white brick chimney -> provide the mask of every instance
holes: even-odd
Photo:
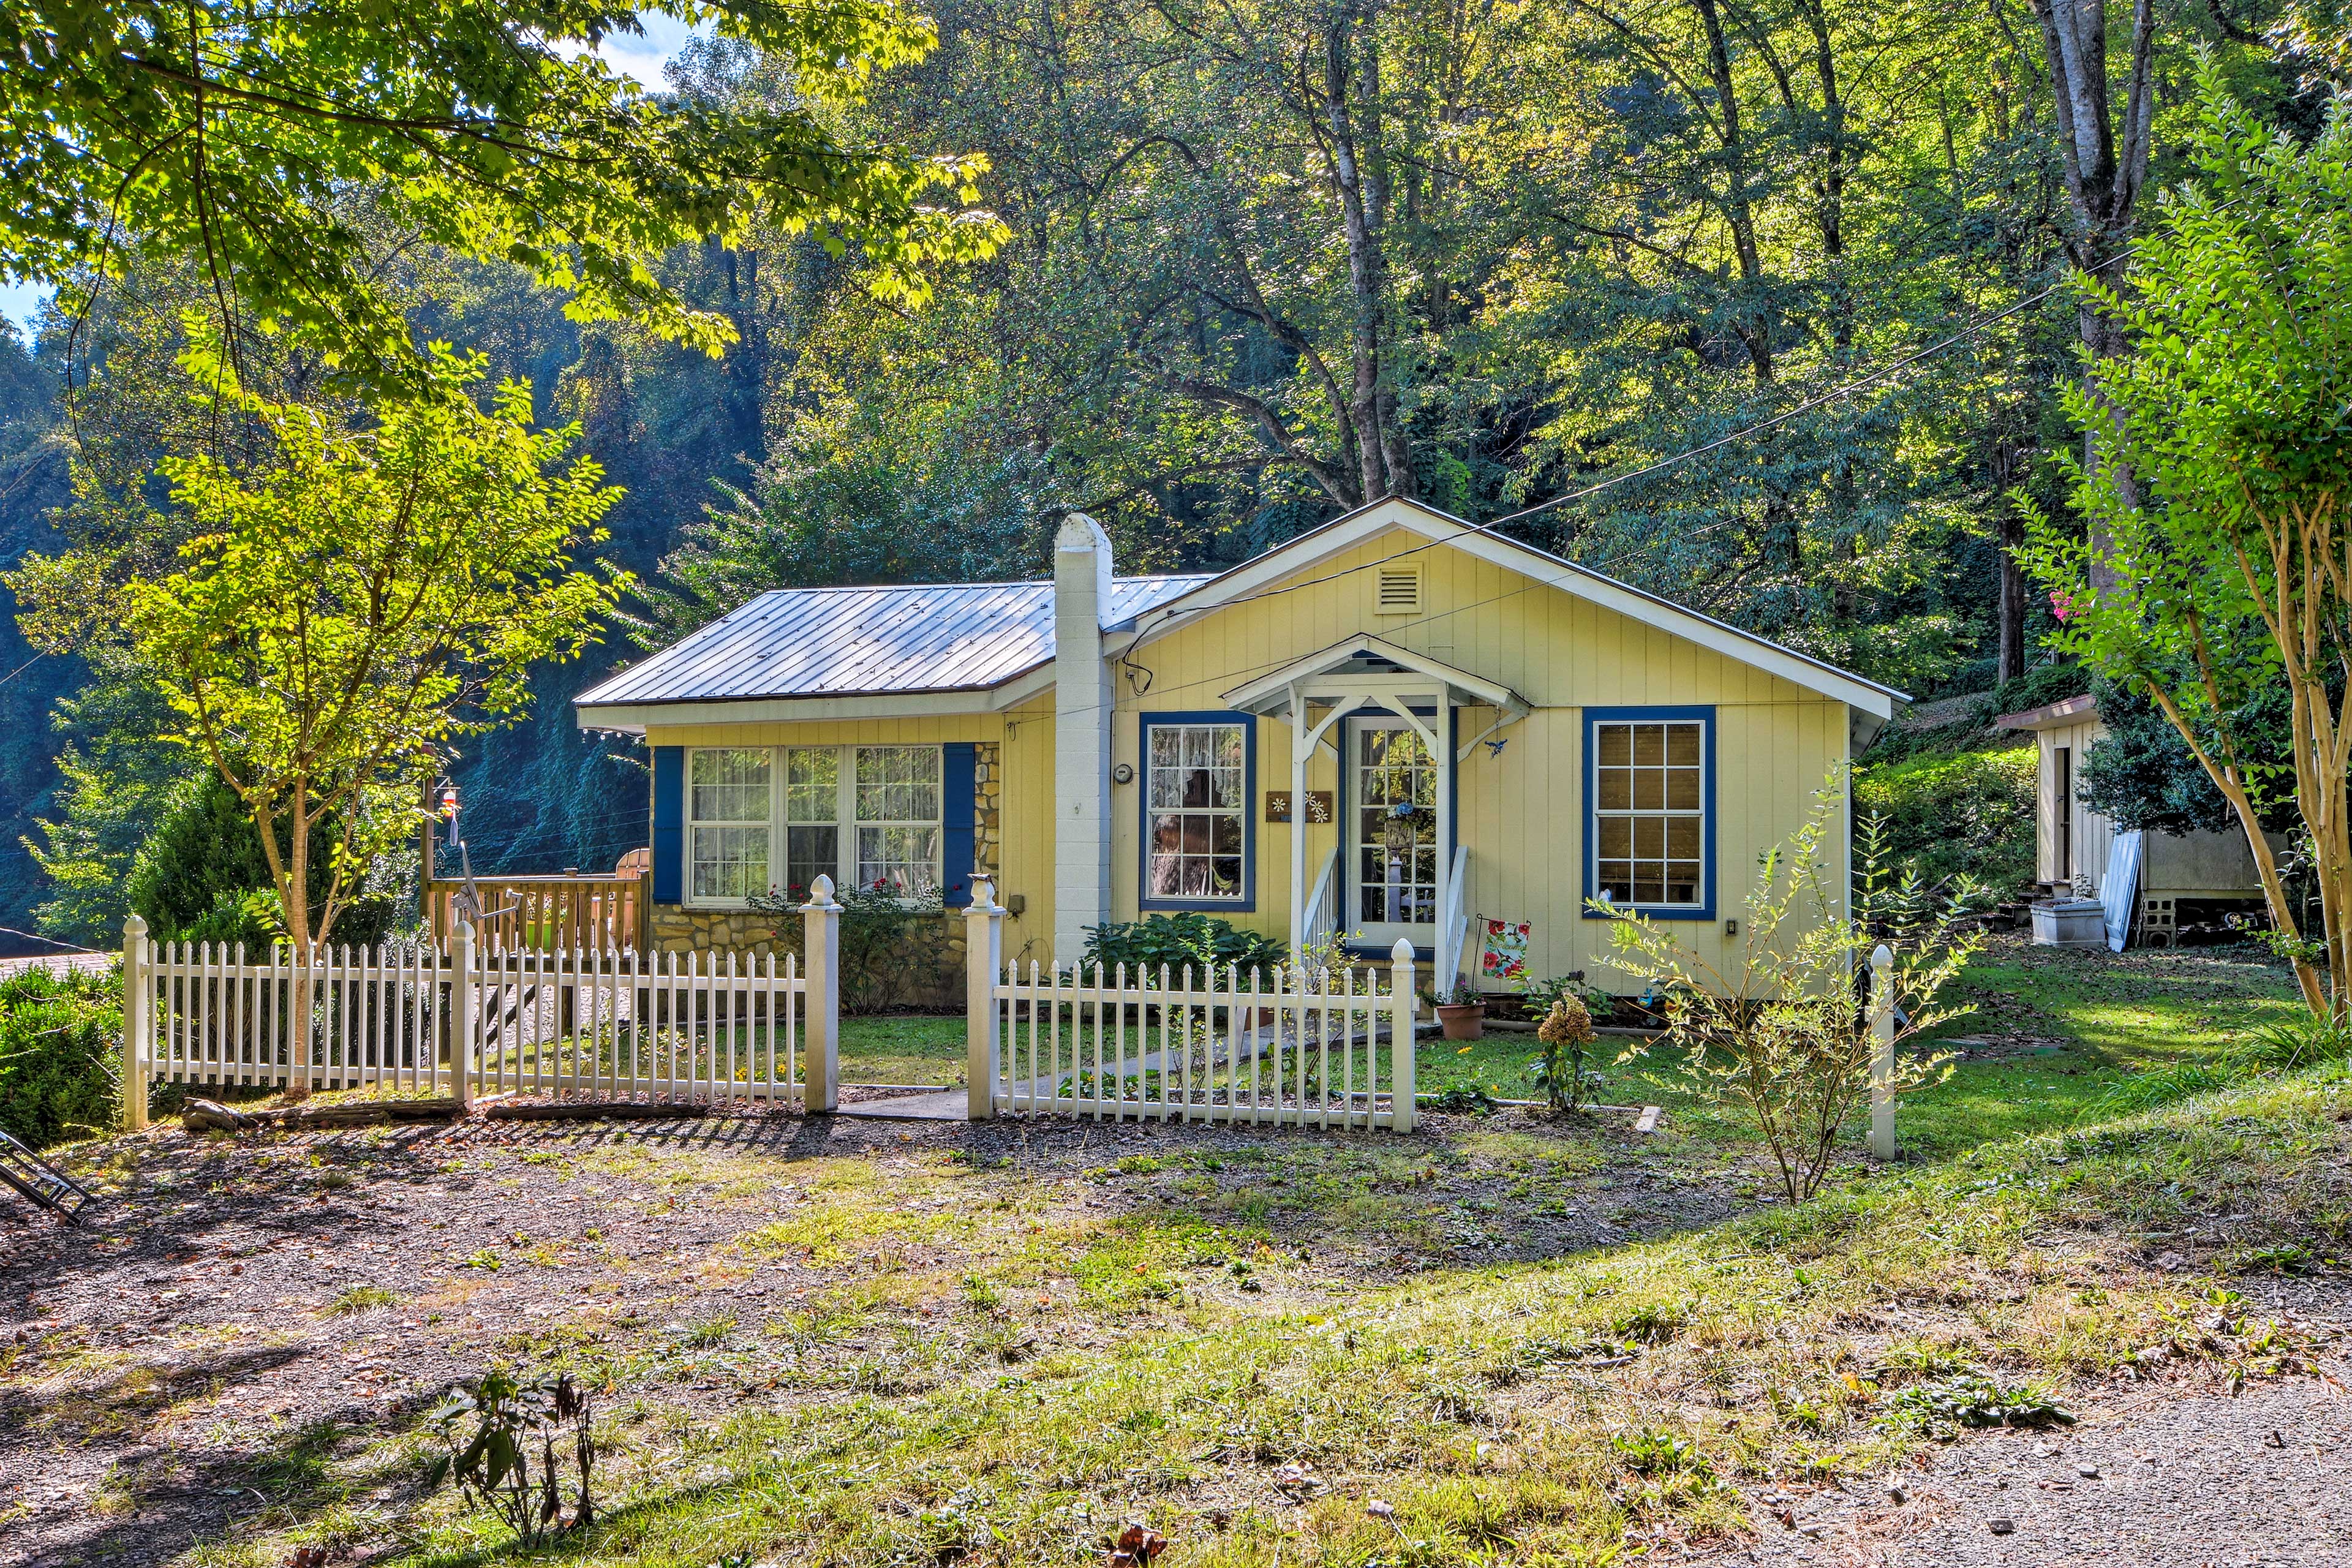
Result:
[[[1112,570],[1111,544],[1100,526],[1085,514],[1072,514],[1057,533],[1055,561],[1055,962],[1076,965],[1087,946],[1086,926],[1103,923],[1109,916],[1110,854],[1109,818],[1112,678],[1102,647],[1103,616],[1111,595]]]

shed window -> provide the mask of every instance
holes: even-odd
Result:
[[[692,898],[730,902],[767,889],[769,879],[770,823],[772,813],[772,752],[764,749],[713,749],[693,751],[688,792]]]
[[[1596,718],[1589,724],[1591,838],[1590,894],[1617,905],[1670,913],[1704,911],[1711,906],[1708,816],[1711,806],[1709,719],[1678,713],[1671,717]]]
[[[1142,726],[1145,767],[1143,901],[1144,907],[1246,906],[1249,900],[1246,846],[1251,784],[1248,722],[1242,719],[1172,720],[1146,715]]]

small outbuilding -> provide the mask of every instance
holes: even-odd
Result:
[[[2092,696],[2082,695],[1995,719],[1995,727],[2035,735],[2040,753],[2037,791],[2037,877],[2046,892],[2063,898],[2087,879],[2091,898],[2132,910],[2131,929],[2141,942],[2171,941],[2183,923],[2210,921],[2262,902],[2263,893],[2254,860],[2242,833],[2129,834],[2081,801],[2077,780],[2084,754],[2108,734]],[[2109,882],[2123,874],[2136,878],[2137,902],[2125,904]]]

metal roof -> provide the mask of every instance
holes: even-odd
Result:
[[[579,707],[990,689],[1051,661],[1055,655],[1053,584],[1049,580],[1013,583],[881,585],[772,590],[613,677],[574,700]],[[1104,629],[1117,629],[1138,615],[1210,580],[1205,574],[1114,578]]]

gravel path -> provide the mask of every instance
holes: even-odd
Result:
[[[2331,1356],[2331,1379],[2306,1377],[2248,1384],[2235,1399],[2218,1388],[2164,1386],[2084,1409],[2078,1426],[2061,1432],[1990,1434],[1935,1452],[1925,1470],[1798,1496],[1775,1492],[1755,1499],[1758,1539],[1715,1560],[1722,1565],[1811,1563],[1853,1568],[2332,1568],[2352,1564],[2352,1370]],[[2339,1326],[2349,1302],[2325,1303]],[[1795,1528],[1773,1516],[1787,1509]]]

